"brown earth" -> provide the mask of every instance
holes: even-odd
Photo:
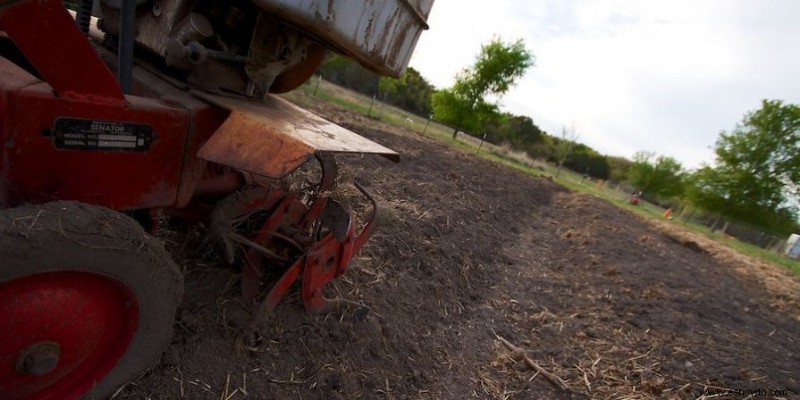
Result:
[[[750,260],[669,224],[655,226],[602,200],[569,191],[547,179],[528,176],[403,130],[319,103],[313,110],[403,154],[399,165],[375,156],[340,156],[342,183],[358,177],[378,200],[383,211],[377,231],[346,274],[328,289],[328,297],[343,297],[370,305],[370,316],[360,321],[348,310],[325,315],[307,315],[296,292],[280,303],[254,352],[235,350],[234,342],[249,320],[247,309],[238,301],[238,271],[225,267],[203,239],[202,228],[185,235],[166,232],[163,236],[186,274],[186,294],[177,319],[175,339],[159,366],[119,390],[115,399],[572,399],[695,399],[714,390],[764,390],[768,398],[800,398],[800,284],[797,278],[774,266]],[[524,356],[567,383],[564,391],[526,364]],[[522,350],[511,352],[497,337],[501,336]],[[746,398],[748,394],[736,393],[724,398]]]

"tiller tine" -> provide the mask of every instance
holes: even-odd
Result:
[[[246,189],[220,202],[212,216],[212,231],[222,239],[228,262],[234,263],[237,248],[245,247],[242,275],[242,295],[247,302],[254,302],[266,274],[282,273],[260,306],[264,312],[272,310],[294,282],[300,279],[303,298],[306,308],[313,312],[323,312],[333,303],[322,296],[322,288],[334,278],[344,273],[353,255],[364,245],[373,229],[377,210],[374,201],[361,186],[355,184],[373,204],[373,213],[359,235],[355,233],[355,218],[352,211],[329,197],[336,180],[336,165],[332,153],[377,154],[398,162],[398,153],[277,97],[269,96],[260,103],[197,92],[196,96],[230,111],[228,118],[199,150],[198,158],[240,171],[261,185]],[[323,167],[320,182],[293,193],[278,183],[315,157]],[[265,177],[272,181],[261,181],[254,177]],[[261,267],[265,264],[271,266],[266,271]]]
[[[356,236],[356,219],[353,211],[327,195],[335,184],[336,163],[331,155],[319,154],[317,158],[322,167],[322,178],[310,195],[310,204],[306,205],[300,196],[277,186],[255,186],[238,193],[220,203],[212,215],[211,231],[223,240],[227,262],[235,262],[237,244],[247,248],[242,263],[242,297],[247,302],[254,302],[265,277],[264,265],[285,268],[257,309],[257,314],[265,314],[271,312],[296,281],[300,279],[302,296],[306,309],[315,313],[326,312],[332,305],[341,304],[357,305],[362,316],[370,309],[364,306],[344,299],[328,300],[321,293],[325,285],[345,272],[353,256],[363,247],[374,229],[377,212],[377,203],[357,181],[354,186],[371,202],[372,212],[360,233]]]
[[[273,310],[295,280],[301,276],[301,292],[306,309],[314,313],[322,313],[328,311],[332,305],[341,304],[355,305],[360,308],[360,312],[365,313],[369,311],[368,307],[345,299],[328,299],[323,296],[322,289],[326,284],[345,272],[352,258],[364,245],[373,231],[376,222],[377,204],[364,188],[356,182],[355,185],[363,195],[369,199],[373,208],[371,215],[360,234],[356,236],[353,211],[328,198],[326,212],[321,216],[320,221],[336,224],[328,227],[329,233],[314,245],[288,269],[273,287],[261,304],[258,312],[267,313]]]

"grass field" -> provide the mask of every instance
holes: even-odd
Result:
[[[290,100],[301,105],[309,103],[309,99],[301,94],[309,95],[397,126],[403,126],[431,139],[442,141],[465,151],[476,153],[483,157],[532,175],[548,176],[560,184],[574,191],[585,193],[605,200],[644,217],[663,220],[664,209],[655,205],[644,201],[638,207],[627,203],[628,193],[585,178],[579,174],[564,168],[557,172],[555,166],[542,161],[529,158],[526,154],[486,142],[482,144],[480,139],[459,133],[457,140],[452,139],[453,128],[426,119],[397,108],[314,77],[300,90],[283,95]],[[741,253],[783,266],[800,275],[800,262],[789,258],[781,254],[752,245],[712,231],[708,227],[685,222],[677,219],[670,221],[728,246]]]

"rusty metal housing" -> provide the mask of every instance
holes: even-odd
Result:
[[[206,90],[235,93],[251,97],[262,97],[268,93],[280,93],[292,90],[307,80],[325,58],[326,48],[355,59],[367,68],[383,75],[398,76],[405,70],[421,32],[427,28],[426,21],[434,0],[373,0],[360,2],[344,0],[259,0],[234,2],[182,0],[160,0],[138,4],[136,19],[136,45],[164,59],[167,65],[177,70],[188,71],[187,81],[194,86]],[[120,0],[101,0],[102,17],[100,25],[105,32],[115,36],[120,33]]]

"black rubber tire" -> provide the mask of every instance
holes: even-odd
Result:
[[[39,205],[29,205],[0,211],[0,283],[43,272],[66,271],[91,272],[104,275],[124,284],[134,292],[139,302],[139,327],[130,345],[116,366],[85,395],[84,399],[106,399],[120,386],[130,381],[155,364],[171,341],[176,311],[183,294],[183,276],[159,241],[146,233],[134,220],[118,212],[106,208],[75,202],[60,201]]]

